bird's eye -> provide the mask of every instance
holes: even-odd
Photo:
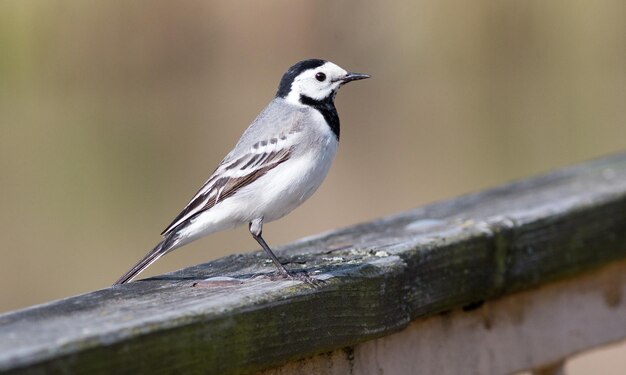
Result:
[[[316,79],[321,82],[325,80],[326,79],[326,75],[323,73],[322,72],[318,72],[315,76]]]

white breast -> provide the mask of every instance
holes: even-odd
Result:
[[[289,213],[312,195],[322,183],[329,170],[336,153],[337,141],[329,137],[324,144],[317,148],[286,162],[263,177],[266,190],[259,192],[259,205],[257,214],[262,216],[265,222],[276,220]]]

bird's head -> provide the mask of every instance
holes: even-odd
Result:
[[[291,67],[282,77],[276,96],[283,98],[287,101],[296,104],[301,104],[305,101],[313,101],[317,102],[332,101],[338,89],[344,84],[351,81],[369,78],[371,76],[364,74],[348,72],[334,63],[325,60],[317,59],[310,59],[301,61]]]

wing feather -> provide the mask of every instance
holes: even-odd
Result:
[[[166,235],[174,231],[202,212],[210,209],[220,202],[234,195],[237,191],[250,184],[290,158],[293,150],[293,146],[276,151],[276,141],[267,145],[273,147],[254,148],[253,151],[233,160],[224,160],[182,211],[161,234]]]

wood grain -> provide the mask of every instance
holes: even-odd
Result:
[[[404,329],[412,320],[457,308],[479,306],[482,301],[583,272],[626,256],[626,154],[620,154],[483,192],[431,205],[389,217],[320,235],[275,250],[281,259],[290,261],[289,268],[306,270],[326,282],[316,289],[299,282],[273,279],[273,266],[261,252],[228,257],[161,276],[0,315],[0,373],[61,373],[84,374],[115,373],[248,373],[292,360],[345,347]],[[201,281],[216,276],[233,277],[211,283]]]

